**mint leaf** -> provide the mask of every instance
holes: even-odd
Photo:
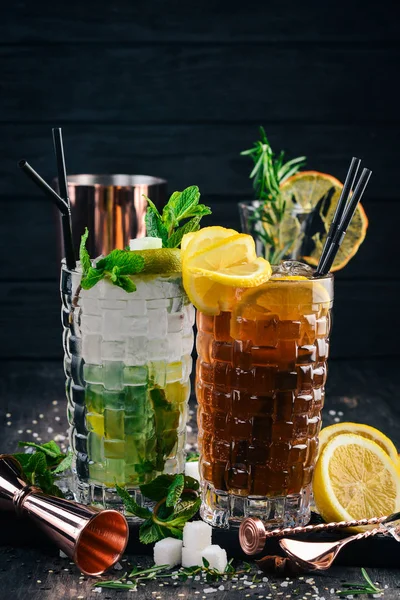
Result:
[[[189,489],[194,491],[198,491],[200,486],[198,480],[189,476],[186,476],[185,474],[185,483],[184,485],[185,489]]]
[[[125,290],[126,292],[130,293],[136,291],[136,286],[130,278],[131,277],[125,276],[120,276],[115,282],[115,284]]]
[[[53,473],[56,474],[63,472],[71,468],[73,459],[73,454],[72,452],[68,452],[68,453],[65,457],[58,465],[54,470]]]
[[[116,249],[108,255],[97,262],[96,268],[102,270],[106,271],[111,273],[111,279],[114,272],[117,275],[131,275],[142,271],[145,265],[145,261],[141,255],[133,251]]]
[[[171,533],[169,529],[165,527],[159,525],[154,522],[152,518],[148,518],[141,526],[139,532],[139,538],[142,543],[147,544],[154,543],[166,537],[170,537]]]
[[[90,267],[86,275],[82,278],[81,283],[81,287],[86,290],[90,289],[104,277],[104,272],[93,267]]]
[[[168,242],[168,248],[177,248],[181,243],[183,236],[188,233],[196,231],[200,229],[200,224],[201,216],[196,216],[183,225],[183,226],[178,229],[169,237]]]
[[[120,498],[122,499],[124,506],[128,512],[133,514],[141,518],[146,519],[151,518],[152,514],[150,510],[146,507],[142,507],[136,503],[136,502],[129,494],[126,489],[122,488],[117,484],[115,484],[115,488]]]
[[[141,485],[140,489],[143,495],[151,500],[158,502],[166,497],[168,493],[169,488],[174,479],[174,475],[163,474],[159,476],[149,483]]]
[[[174,212],[176,220],[179,221],[186,218],[192,216],[192,212],[198,203],[200,198],[200,194],[198,186],[191,186],[182,191],[174,206]]]
[[[201,500],[198,496],[197,498],[191,500],[187,500],[180,502],[175,506],[173,514],[166,520],[166,525],[168,522],[168,526],[179,527],[183,527],[186,522],[190,519],[195,516],[199,509],[201,504]]]
[[[179,473],[169,487],[166,499],[166,507],[175,507],[181,495],[184,488],[184,475]]]
[[[202,559],[203,565],[205,568],[209,568],[210,564],[208,560],[204,557]]]
[[[198,462],[199,460],[199,453],[197,452],[191,451],[193,452],[188,452],[186,456],[186,462]]]
[[[79,253],[82,270],[85,277],[91,266],[91,260],[88,252],[86,248],[86,242],[88,238],[89,233],[87,226],[84,233],[81,238]]]
[[[167,243],[168,235],[168,231],[162,219],[162,218],[153,202],[147,197],[145,195],[148,205],[145,217],[146,230],[148,237],[156,237],[161,238],[163,247],[165,247]]]
[[[166,396],[165,390],[159,387],[155,387],[150,390],[150,400],[153,406],[155,420],[156,438],[157,442],[156,447],[156,469],[161,472],[164,468],[165,461],[172,451],[178,439],[178,429],[180,413],[169,401]]]

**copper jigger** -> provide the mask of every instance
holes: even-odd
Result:
[[[73,239],[75,250],[78,253],[81,236],[87,226],[90,233],[87,243],[87,247],[91,257],[106,255],[114,249],[122,249],[129,244],[129,239],[146,236],[145,217],[148,202],[144,196],[149,197],[160,210],[167,201],[167,181],[160,178],[144,175],[113,174],[115,175],[88,174],[68,175],[68,192],[71,208]],[[53,187],[58,191],[58,181],[54,180]],[[57,223],[61,219],[57,213]],[[62,239],[60,229],[58,239]]]
[[[44,494],[41,489],[34,486],[30,486],[25,479],[20,464],[12,455],[0,455],[0,510],[15,511],[18,516],[29,516],[64,553],[73,560],[78,567],[84,574],[92,576],[101,575],[118,561],[124,552],[128,541],[129,529],[125,517],[120,513],[114,510],[101,510],[56,497]]]

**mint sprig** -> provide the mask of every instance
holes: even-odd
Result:
[[[15,453],[13,456],[17,459],[21,466],[26,479],[31,485],[35,485],[41,488],[45,493],[57,496],[62,497],[61,491],[55,484],[55,476],[71,467],[73,454],[70,452],[66,454],[62,452],[60,448],[55,441],[52,441],[41,444],[21,441],[17,444],[21,447],[29,447],[35,450],[31,453]]]
[[[200,221],[203,216],[211,214],[211,209],[203,204],[199,204],[200,196],[199,188],[196,186],[190,186],[181,192],[177,191],[172,194],[161,215],[157,208],[151,200],[146,197],[148,206],[145,218],[147,233],[148,236],[161,238],[163,247],[176,248],[180,245],[183,235],[190,232],[197,231],[200,227]]]
[[[140,541],[145,544],[154,543],[166,537],[171,537],[182,539],[184,524],[198,512],[201,502],[198,494],[199,486],[197,480],[182,474],[172,475],[159,475],[151,483],[140,485],[140,490],[143,495],[157,503],[153,510],[138,505],[125,489],[116,484],[116,491],[128,512],[145,520],[140,527],[139,532]]]
[[[139,254],[128,249],[120,250],[116,249],[105,257],[97,261],[96,265],[93,266],[86,247],[86,243],[89,233],[86,227],[85,232],[82,236],[80,247],[80,258],[83,274],[81,282],[81,287],[86,290],[91,288],[104,278],[108,278],[113,284],[122,288],[128,292],[132,292],[136,290],[136,286],[129,276],[140,272],[144,269],[145,263],[144,259]]]

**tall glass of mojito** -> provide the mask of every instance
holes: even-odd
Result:
[[[75,496],[82,502],[121,507],[122,503],[116,491],[116,484],[127,489],[140,505],[143,501],[138,487],[162,473],[176,474],[185,470],[185,442],[192,361],[194,310],[183,287],[180,243],[185,233],[197,230],[202,216],[210,213],[210,209],[199,203],[200,193],[195,185],[173,194],[161,214],[149,199],[146,217],[146,227],[149,237],[131,241],[129,249],[113,250],[109,255],[92,260],[86,250],[87,230],[82,239],[78,268],[72,272],[63,264],[61,274],[62,318],[64,329],[64,361],[71,445],[74,454]]]
[[[312,269],[298,262],[286,261],[272,269],[264,259],[255,258],[254,245],[247,236],[221,232],[211,231],[209,240],[202,244],[202,251],[196,251],[195,239],[187,246],[184,261],[184,275],[189,295],[198,308],[197,365],[196,390],[198,405],[200,468],[202,483],[202,518],[213,525],[223,527],[239,524],[243,518],[251,516],[260,518],[270,527],[306,524],[310,516],[311,483],[318,450],[318,436],[321,424],[321,411],[324,401],[333,296],[333,281],[330,275],[314,279]]]

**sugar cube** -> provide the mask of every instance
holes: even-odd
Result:
[[[186,462],[185,467],[185,475],[193,478],[199,481],[200,481],[199,463],[198,461],[194,461],[192,462]]]
[[[211,544],[211,540],[212,530],[211,526],[200,520],[186,523],[183,530],[183,546],[189,549],[194,550],[202,550]]]
[[[224,571],[228,563],[226,550],[222,548],[218,545],[210,545],[201,551],[201,556],[209,562],[210,568],[218,570],[220,572]]]
[[[178,539],[167,537],[157,542],[154,546],[154,559],[155,565],[165,565],[167,564],[171,567],[173,567],[181,564],[182,560],[182,541]]]
[[[202,558],[202,550],[194,550],[190,548],[182,547],[182,567],[201,566],[203,565]]]

